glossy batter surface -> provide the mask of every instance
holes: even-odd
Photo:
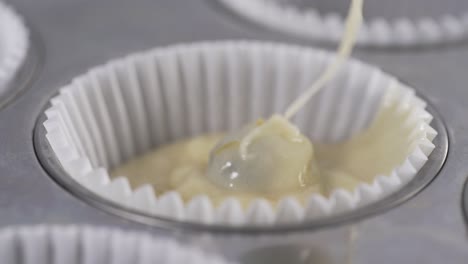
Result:
[[[312,165],[317,167],[318,173],[313,175],[314,180],[303,186],[299,186],[294,191],[290,189],[258,192],[233,190],[222,188],[212,183],[208,178],[206,173],[210,152],[222,136],[221,134],[215,135],[205,135],[168,144],[124,164],[112,171],[112,177],[123,176],[128,178],[133,188],[146,184],[150,184],[154,187],[156,194],[160,195],[168,191],[178,191],[186,201],[198,195],[208,195],[216,204],[228,197],[236,197],[245,205],[251,200],[257,198],[264,198],[274,202],[285,196],[294,196],[303,202],[313,193],[320,193],[327,196],[334,189],[341,188],[352,191],[359,183],[366,182],[371,183],[377,175],[388,175],[394,168],[402,163],[413,148],[412,143],[418,135],[411,132],[412,126],[402,126],[409,115],[409,111],[397,111],[395,102],[383,106],[372,125],[366,130],[346,142],[335,144],[314,144],[315,161]]]

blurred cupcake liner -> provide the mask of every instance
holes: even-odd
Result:
[[[394,46],[421,46],[431,44],[446,43],[458,41],[468,36],[468,11],[461,16],[448,14],[435,17],[414,18],[408,17],[401,17],[390,19],[379,17],[364,21],[356,41],[357,45],[364,46],[389,47]],[[336,43],[340,41],[344,31],[345,17],[335,13],[321,14],[319,10],[312,8],[300,9],[288,4],[282,4],[272,0],[220,0],[224,5],[239,15],[269,28],[297,36],[328,42]]]
[[[45,112],[47,119],[44,123],[47,139],[63,168],[75,181],[101,196],[125,206],[158,216],[168,217],[174,220],[231,225],[264,225],[294,223],[339,214],[374,202],[396,191],[412,179],[427,160],[434,147],[432,141],[437,132],[429,125],[433,117],[425,110],[426,103],[418,98],[413,90],[376,68],[354,60],[348,61],[336,78],[305,107],[294,121],[313,142],[336,142],[346,140],[370,125],[383,102],[398,102],[398,111],[409,111],[409,115],[401,127],[411,127],[411,155],[388,175],[377,175],[371,184],[362,183],[352,192],[341,189],[333,190],[328,198],[318,194],[312,194],[304,207],[295,198],[283,197],[275,208],[265,199],[255,199],[245,211],[237,199],[229,198],[217,207],[205,196],[198,196],[185,203],[176,191],[156,195],[151,185],[147,184],[132,190],[126,177],[111,179],[108,170],[134,157],[171,141],[210,132],[232,130],[259,117],[267,117],[282,110],[302,91],[309,85],[333,58],[333,54],[318,50],[279,44],[230,41],[181,45],[148,51],[110,62],[76,78],[51,99],[51,105]]]
[[[108,264],[130,263],[141,264],[157,263],[162,264],[190,263],[197,264],[225,264],[229,263],[219,258],[209,255],[197,249],[180,245],[171,240],[153,238],[147,235],[105,228],[70,226],[26,226],[24,227],[11,227],[0,230],[0,263],[5,264]]]
[[[21,17],[13,10],[8,6],[0,1],[0,92],[5,90],[14,77],[16,73],[25,59],[27,52],[29,43],[28,32]]]

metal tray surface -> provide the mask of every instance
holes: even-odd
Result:
[[[249,263],[293,263],[313,260],[317,263],[442,263],[465,263],[468,256],[465,220],[462,205],[463,186],[468,174],[468,124],[466,120],[468,91],[466,87],[468,80],[468,43],[422,49],[396,50],[371,50],[359,49],[353,56],[378,66],[408,83],[426,97],[441,116],[447,127],[450,144],[448,159],[438,176],[423,191],[404,203],[387,211],[364,218],[357,222],[294,235],[258,236],[214,235],[203,232],[174,230],[146,225],[107,213],[78,199],[55,182],[42,167],[35,153],[33,138],[35,123],[48,99],[64,84],[93,66],[135,51],[184,42],[227,39],[252,39],[287,42],[309,45],[313,44],[249,26],[229,17],[214,6],[211,0],[105,0],[9,0],[11,4],[28,20],[43,42],[43,63],[37,78],[18,96],[0,111],[0,226],[23,224],[68,224],[107,225],[128,229],[143,230],[158,236],[172,236],[189,243],[194,243],[229,257]]]

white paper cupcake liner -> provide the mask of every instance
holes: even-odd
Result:
[[[185,263],[190,264],[227,264],[228,262],[194,248],[181,245],[171,240],[153,238],[148,235],[105,228],[72,226],[27,226],[23,227],[11,227],[0,230],[0,263],[5,264],[126,264],[130,263],[139,264],[148,264],[152,263],[165,264]]]
[[[0,93],[5,90],[15,75],[17,71],[25,59],[27,52],[29,43],[28,32],[21,17],[8,6],[0,1]]]
[[[388,47],[395,46],[414,46],[453,42],[465,39],[468,35],[468,11],[460,15],[453,15],[449,14],[432,17],[419,18],[401,17],[390,19],[379,17],[364,21],[356,41],[357,45],[366,46]],[[227,7],[239,15],[269,28],[301,37],[336,43],[340,41],[344,31],[345,17],[335,13],[322,14],[314,8],[298,9],[291,5],[281,4],[272,0],[219,0]]]
[[[372,184],[361,183],[353,192],[338,189],[332,192],[329,198],[316,194],[312,194],[305,207],[293,198],[283,197],[275,209],[267,200],[257,199],[244,211],[239,201],[233,198],[226,199],[219,207],[215,207],[207,196],[198,196],[185,204],[177,192],[169,192],[157,197],[149,184],[132,190],[126,177],[110,179],[108,169],[167,142],[204,133],[236,129],[250,121],[283,111],[288,103],[307,87],[333,58],[332,54],[318,50],[286,45],[250,42],[215,42],[174,46],[132,55],[106,64],[76,78],[51,100],[51,106],[45,112],[47,119],[44,123],[47,139],[65,171],[80,184],[110,200],[141,211],[182,221],[236,225],[275,224],[293,223],[333,215],[369,204],[394,192],[414,177],[434,148],[432,141],[437,133],[429,124],[433,118],[425,109],[425,102],[415,96],[414,90],[398,82],[378,69],[354,60],[347,62],[338,76],[307,105],[294,121],[313,142],[335,142],[345,140],[367,127],[372,121],[383,100],[399,102],[399,110],[412,112],[402,126],[409,126],[418,136],[412,143],[414,149],[404,162],[388,175],[377,176]]]

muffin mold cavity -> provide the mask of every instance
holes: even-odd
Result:
[[[42,163],[51,174],[71,191],[99,206],[123,215],[146,222],[177,222],[205,226],[257,227],[272,226],[320,226],[324,219],[329,223],[362,216],[396,204],[420,190],[437,174],[445,159],[448,143],[443,123],[437,118],[433,121],[435,111],[426,111],[427,103],[415,94],[414,90],[376,68],[354,60],[347,62],[336,79],[313,99],[294,122],[314,141],[338,142],[349,138],[369,126],[381,104],[388,102],[398,102],[398,110],[410,113],[402,126],[410,126],[415,140],[411,141],[413,148],[405,161],[388,175],[377,175],[371,184],[362,183],[352,192],[341,189],[334,190],[329,197],[313,194],[304,207],[289,196],[281,200],[276,208],[263,199],[254,200],[245,211],[235,199],[227,199],[219,206],[214,206],[206,196],[199,196],[184,204],[178,192],[155,194],[151,185],[143,185],[133,191],[126,177],[110,179],[108,169],[162,144],[202,133],[233,129],[253,119],[283,110],[287,103],[309,84],[325,65],[332,61],[333,55],[319,50],[287,45],[237,41],[231,42],[201,43],[160,48],[112,61],[76,78],[54,97],[38,122],[35,135],[36,150]],[[241,102],[247,102],[242,109],[238,107]]]

